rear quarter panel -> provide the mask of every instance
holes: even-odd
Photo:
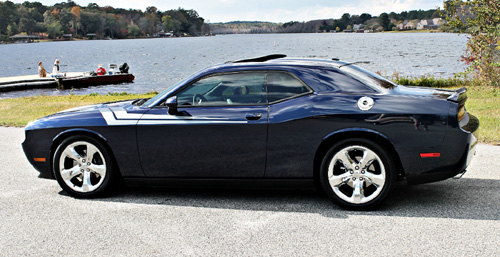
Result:
[[[442,144],[447,128],[449,105],[446,101],[433,100],[428,98],[404,97],[387,94],[378,94],[368,95],[375,100],[374,107],[367,111],[360,110],[357,105],[358,99],[367,95],[355,94],[346,94],[325,93],[321,94],[313,94],[270,105],[268,136],[268,151],[266,177],[304,177],[309,178],[313,176],[314,157],[319,146],[328,136],[344,130],[359,131],[374,131],[387,138],[397,151],[406,149],[429,148],[437,147]]]

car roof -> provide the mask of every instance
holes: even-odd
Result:
[[[340,61],[337,59],[330,59],[332,60],[324,59],[300,58],[290,58],[285,55],[275,54],[276,55],[271,55],[241,60],[234,61],[230,61],[225,63],[216,65],[209,67],[211,69],[221,70],[229,68],[264,68],[268,69],[274,67],[287,67],[291,68],[296,67],[311,67],[339,68],[344,65],[349,64],[348,62]]]

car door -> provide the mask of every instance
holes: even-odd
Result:
[[[267,86],[269,107],[268,142],[267,147],[266,178],[310,178],[308,174],[312,174],[312,160],[317,149],[315,143],[317,137],[322,135],[314,132],[317,128],[317,124],[315,120],[310,118],[312,109],[311,95],[312,91],[308,86],[291,73],[283,72],[268,72],[267,77]]]
[[[142,166],[146,176],[155,177],[200,178],[256,178],[263,177],[265,169],[268,109],[265,91],[265,72],[241,72],[237,73],[218,74],[205,77],[188,86],[175,94],[177,101],[177,112],[169,114],[168,109],[160,104],[144,115],[138,123],[137,132],[138,144]]]

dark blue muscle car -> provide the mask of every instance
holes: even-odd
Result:
[[[405,180],[410,184],[437,181],[463,174],[475,152],[476,139],[473,134],[479,126],[479,120],[465,110],[466,89],[444,90],[401,86],[350,63],[332,60],[286,58],[280,54],[226,63],[207,68],[168,88],[153,98],[94,105],[63,111],[32,122],[26,128],[26,137],[23,146],[27,158],[40,173],[40,177],[55,178],[67,193],[76,197],[96,197],[108,192],[119,179],[131,184],[176,186],[301,187],[316,187],[325,191],[332,199],[343,207],[360,209],[374,207],[387,197],[397,180]]]

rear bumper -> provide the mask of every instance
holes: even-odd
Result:
[[[419,173],[408,174],[406,178],[408,184],[418,184],[427,183],[444,180],[464,173],[476,153],[476,147],[478,142],[476,136],[472,133],[467,133],[465,139],[457,146],[456,141],[446,144],[446,142],[443,146],[433,150],[441,153],[441,157],[437,158],[425,158],[426,160],[421,159],[415,163],[421,163],[420,168],[427,166],[428,168],[433,167],[435,168]]]
[[[466,168],[468,167],[473,157],[476,153],[476,148],[478,141],[475,135],[473,134],[471,134],[470,146],[469,147],[466,163]]]

